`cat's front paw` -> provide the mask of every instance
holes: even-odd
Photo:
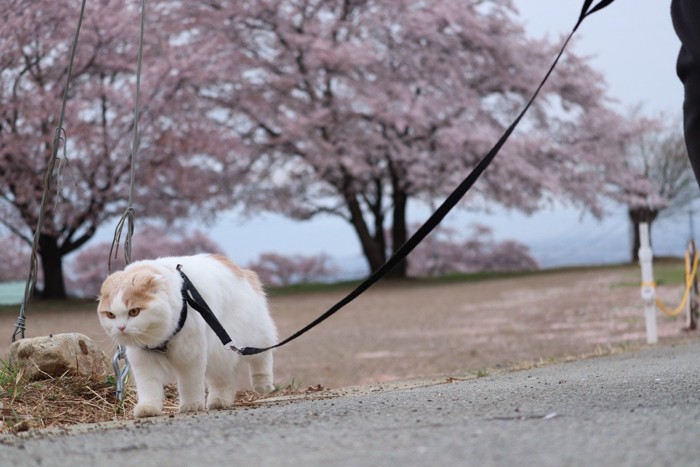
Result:
[[[179,409],[179,413],[195,412],[204,410],[204,404],[201,402],[188,402],[190,403],[185,403],[180,405]]]
[[[162,415],[162,410],[158,407],[152,405],[146,404],[137,404],[134,408],[134,416],[137,418],[151,417],[158,416]]]
[[[255,385],[254,388],[255,392],[265,395],[273,391],[274,390],[274,386],[268,382],[269,383],[260,383]]]
[[[216,397],[207,401],[207,409],[212,410],[223,410],[232,408],[234,405],[233,401],[229,401],[218,397]]]
[[[252,379],[253,387],[256,392],[262,394],[266,394],[271,392],[275,389],[272,383],[272,375],[265,373],[263,374],[253,374]]]

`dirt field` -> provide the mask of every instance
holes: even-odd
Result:
[[[639,288],[628,284],[639,283],[638,267],[552,272],[517,278],[437,285],[414,282],[380,284],[317,328],[276,352],[276,380],[278,384],[305,387],[319,384],[329,388],[439,375],[459,375],[496,368],[591,353],[617,347],[637,346],[645,344],[645,328]],[[81,332],[96,340],[111,357],[113,347],[100,328],[92,305],[69,312],[29,309],[26,337],[65,332]],[[344,295],[343,291],[270,296],[271,309],[282,337],[286,337],[313,319]],[[658,314],[659,335],[661,340],[681,339],[695,336],[684,331],[685,317],[672,319]],[[7,312],[0,314],[0,356],[6,355],[17,314]],[[674,306],[680,300],[681,286],[659,288],[659,294]]]

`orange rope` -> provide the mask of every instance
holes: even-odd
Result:
[[[690,294],[697,271],[699,259],[699,256],[697,252],[695,253],[692,268],[690,265],[690,256],[688,252],[686,252],[685,259],[685,289],[680,303],[676,309],[671,310],[656,296],[655,303],[662,312],[671,317],[678,316],[685,309],[688,298]],[[642,286],[648,285],[655,286],[655,283],[651,284],[642,284]]]

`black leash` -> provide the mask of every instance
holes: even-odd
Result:
[[[249,347],[238,349],[231,345],[232,349],[243,355],[253,355],[282,346],[302,335],[325,320],[352,301],[377,282],[406,257],[444,218],[464,196],[489,165],[508,139],[536,98],[558,63],[571,39],[585,18],[598,11],[612,4],[615,0],[602,0],[594,6],[592,0],[585,0],[579,18],[548,71],[534,93],[521,112],[492,148],[481,160],[473,170],[457,187],[428,219],[382,266],[370,275],[345,297],[308,325],[282,341],[272,346],[263,348]],[[192,286],[194,301],[188,303],[200,312],[225,345],[232,341],[204,301],[197,303],[201,297]],[[195,304],[201,308],[205,309],[206,314],[198,309]],[[188,283],[189,281],[179,268],[178,269]]]

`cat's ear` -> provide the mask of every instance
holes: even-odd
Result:
[[[140,272],[135,275],[133,279],[133,284],[135,288],[146,293],[153,293],[163,289],[167,279],[161,274],[150,272]]]
[[[97,298],[98,301],[107,300],[107,301],[111,299],[117,291],[123,279],[124,271],[117,271],[106,278],[103,283],[99,294]]]

